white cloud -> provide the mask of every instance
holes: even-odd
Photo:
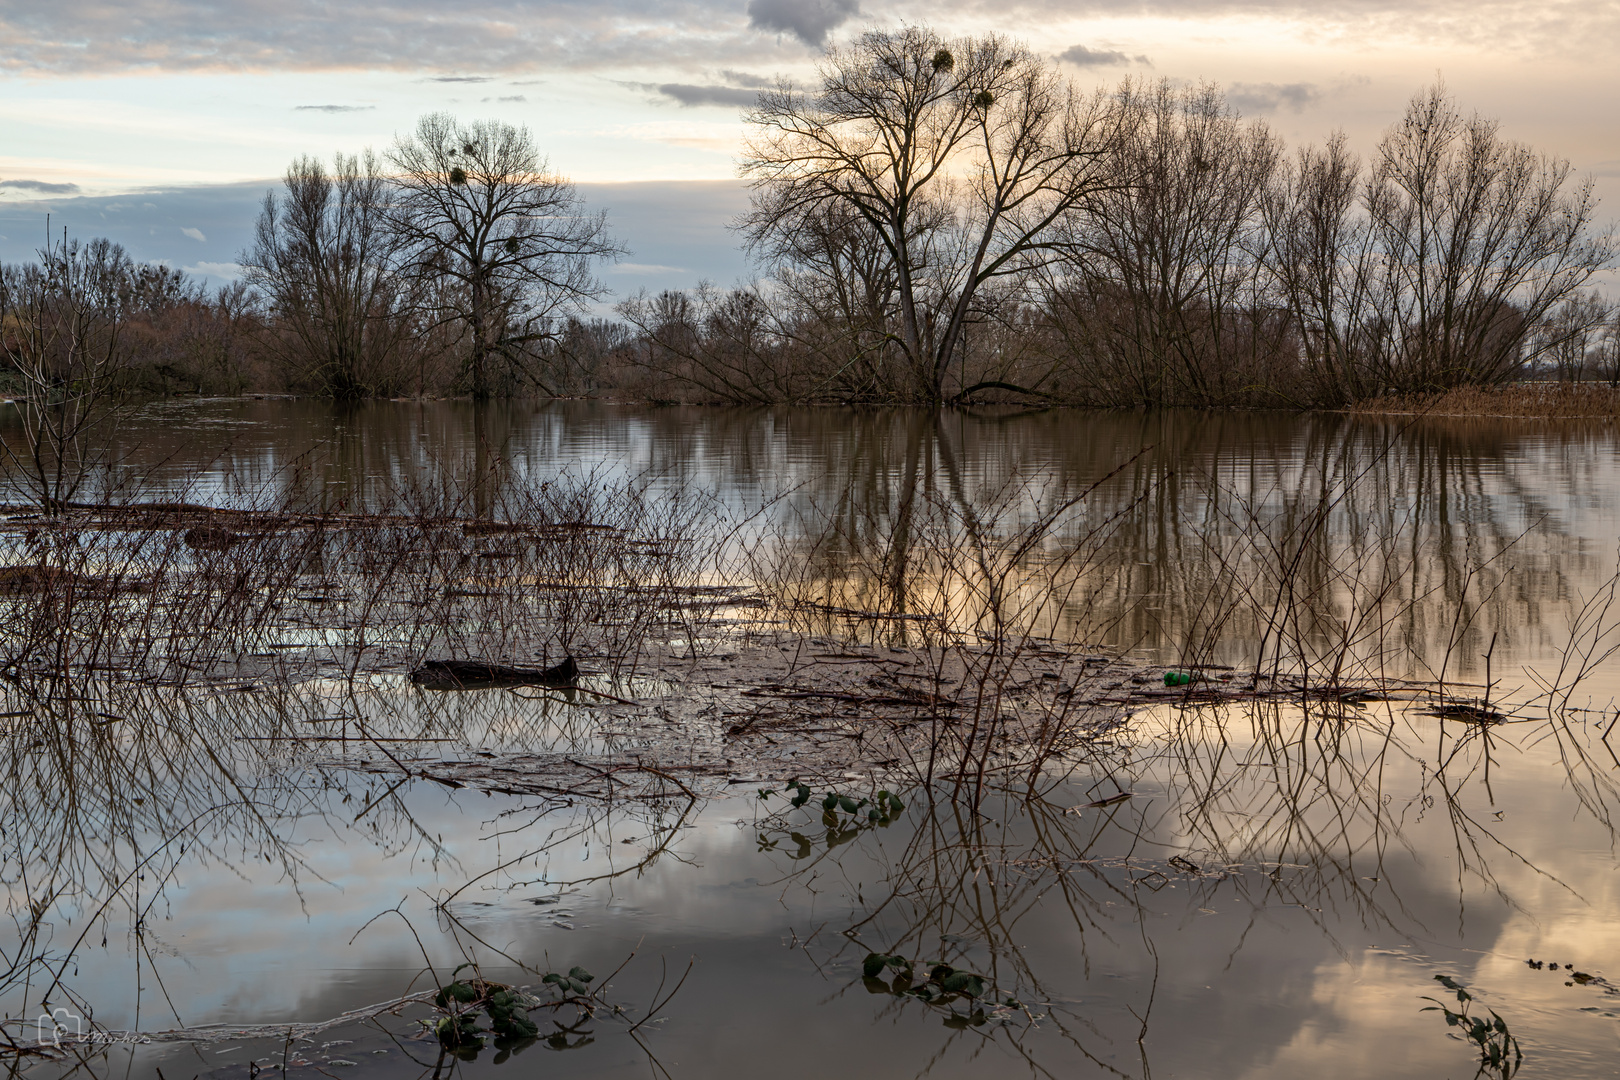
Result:
[[[616,264],[609,268],[609,273],[633,275],[649,275],[687,273],[691,272],[688,268],[684,267],[626,262]]]
[[[623,138],[630,138],[678,146],[732,153],[739,145],[742,132],[742,123],[729,123],[694,121],[667,121],[630,124],[613,129],[610,134]]]
[[[200,230],[193,227],[182,227],[180,230],[182,234],[194,240],[201,242],[206,242],[206,235]]]
[[[233,262],[221,262],[200,261],[181,267],[187,274],[223,279],[229,281],[233,281],[241,277],[244,269],[241,265]]]

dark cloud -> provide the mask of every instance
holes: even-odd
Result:
[[[758,89],[763,89],[774,85],[774,81],[766,77],[748,72],[726,69],[721,71],[721,75],[727,82],[737,86]]]
[[[686,106],[716,105],[740,107],[750,107],[757,103],[758,90],[723,86],[680,84],[660,84],[656,91]]]
[[[1057,55],[1059,60],[1082,67],[1118,66],[1129,63],[1131,58],[1122,52],[1110,50],[1093,49],[1077,44]]]
[[[820,46],[824,44],[830,31],[859,13],[859,0],[750,0],[747,10],[750,26],[765,31],[790,34],[807,45]]]
[[[1297,112],[1321,99],[1324,93],[1316,84],[1308,83],[1234,83],[1229,88],[1226,96],[1231,105],[1244,112],[1275,112],[1285,107]]]
[[[44,194],[60,194],[64,195],[76,193],[79,189],[75,183],[55,183],[29,179],[0,180],[0,189],[6,189],[28,191]]]
[[[374,110],[377,106],[354,106],[346,105],[326,104],[324,105],[303,105],[295,107],[295,111],[310,111],[328,113],[347,113]]]
[[[489,76],[469,76],[447,75],[431,77],[425,81],[444,83],[486,83],[494,80]]]
[[[267,178],[258,182],[145,191],[125,196],[75,196],[43,202],[0,198],[0,263],[32,261],[44,235],[47,211],[54,229],[68,228],[75,238],[107,237],[123,244],[135,259],[181,266],[221,283],[238,276],[237,256],[251,245],[253,229],[267,189],[280,189],[279,181]],[[669,181],[609,184],[578,183],[588,208],[607,212],[612,233],[632,250],[642,272],[624,278],[626,289],[688,288],[704,277],[725,284],[747,276],[749,264],[728,225],[749,208],[749,187],[740,181]]]
[[[253,227],[267,189],[279,183],[268,179],[250,183],[145,191],[118,196],[83,196],[69,193],[48,202],[0,200],[0,233],[11,238],[0,245],[0,262],[32,261],[49,212],[52,230],[59,238],[64,227],[76,239],[106,237],[122,244],[135,259],[179,266],[224,267],[251,244]],[[235,275],[202,268],[213,279],[226,280]]]

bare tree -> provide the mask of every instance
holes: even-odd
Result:
[[[1344,133],[1336,131],[1322,147],[1303,147],[1293,162],[1284,164],[1263,205],[1270,247],[1264,264],[1298,334],[1305,378],[1297,397],[1318,404],[1336,405],[1379,394],[1384,389],[1382,343],[1377,332],[1376,286],[1379,258],[1372,230],[1362,207],[1364,169],[1358,157],[1349,151]]]
[[[1588,374],[1601,370],[1603,339],[1617,309],[1595,291],[1575,293],[1554,308],[1534,331],[1532,349],[1547,360],[1560,382],[1582,382]]]
[[[740,172],[754,184],[753,207],[741,225],[751,245],[775,253],[790,249],[792,235],[820,218],[850,211],[875,238],[892,268],[896,323],[888,330],[911,370],[916,398],[940,401],[980,290],[993,280],[1024,275],[1033,263],[1052,257],[1053,223],[1116,181],[1104,166],[1117,127],[1102,95],[1083,103],[1052,69],[1028,49],[995,36],[947,41],[924,27],[869,31],[846,48],[829,48],[820,64],[818,85],[807,92],[786,81],[763,93],[744,119],[754,128],[744,150]],[[944,227],[924,227],[933,218]]]
[[[412,342],[411,302],[393,260],[397,246],[386,223],[387,179],[370,151],[358,156],[336,155],[330,173],[319,160],[303,156],[286,170],[284,197],[268,192],[257,224],[253,248],[242,257],[247,281],[267,299],[274,324],[268,340],[287,366],[336,398],[354,398],[395,391],[404,381],[403,355]]]
[[[1602,328],[1595,351],[1598,377],[1607,383],[1612,388],[1620,388],[1620,304],[1611,305],[1610,317]]]
[[[737,403],[763,403],[806,399],[815,372],[801,360],[789,335],[782,333],[782,310],[751,287],[723,290],[703,281],[693,290],[633,295],[616,309],[637,334],[635,344],[626,350],[628,361],[652,380],[646,388],[655,399],[680,398]]]
[[[1095,377],[1120,404],[1230,404],[1262,382],[1284,337],[1269,318],[1259,272],[1264,246],[1261,206],[1281,156],[1280,144],[1263,123],[1242,121],[1215,86],[1176,87],[1166,80],[1146,85],[1124,84],[1116,94],[1116,109],[1125,119],[1110,170],[1119,181],[1080,212],[1068,215],[1062,228],[1070,259],[1053,279],[1050,295],[1060,326],[1070,327],[1078,362],[1095,368]]]
[[[111,426],[117,421],[125,395],[122,340],[136,270],[121,246],[104,239],[70,243],[65,232],[59,244],[48,239],[37,264],[0,266],[0,351],[19,390],[20,421],[11,433],[0,435],[0,453],[6,473],[47,515],[62,511],[105,460]]]
[[[1413,98],[1402,121],[1383,137],[1363,199],[1380,256],[1377,330],[1387,338],[1389,389],[1400,391],[1444,390],[1458,385],[1503,383],[1537,357],[1532,332],[1553,310],[1614,260],[1611,237],[1594,234],[1595,201],[1590,180],[1572,181],[1570,164],[1501,137],[1495,120],[1462,115],[1439,84]]]
[[[810,397],[829,392],[842,401],[903,401],[911,392],[911,370],[891,328],[899,324],[897,274],[887,249],[850,204],[825,202],[798,216],[793,228],[776,228],[758,236],[754,251],[774,267],[767,300],[782,313],[783,328],[803,344],[802,355],[814,358],[813,381],[803,388]],[[913,214],[914,233],[935,233],[950,220],[941,207],[934,212]],[[919,234],[912,242],[912,250],[926,250],[926,238]]]
[[[588,302],[607,291],[592,273],[594,263],[623,253],[608,235],[604,213],[587,215],[573,185],[548,170],[527,128],[487,120],[464,125],[447,113],[422,116],[412,137],[398,139],[388,156],[396,171],[391,225],[404,251],[407,270],[418,277],[448,279],[455,287],[440,289],[434,312],[440,320],[461,325],[467,340],[466,379],[474,398],[488,397],[493,389],[491,357],[500,357],[540,381],[527,361],[535,348],[551,338],[567,316],[583,314]]]

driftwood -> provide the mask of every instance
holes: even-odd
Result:
[[[574,659],[570,656],[557,665],[541,669],[514,667],[473,660],[430,660],[410,673],[411,680],[427,690],[452,690],[515,687],[532,685],[561,687],[574,686],[581,672]]]

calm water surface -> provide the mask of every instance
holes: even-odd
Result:
[[[406,992],[429,958],[442,974],[474,954],[491,977],[533,982],[499,958],[607,974],[634,953],[607,995],[638,1016],[696,960],[677,996],[632,1038],[611,1018],[498,1062],[492,1050],[454,1068],[484,1074],[559,1068],[578,1075],[974,1076],[1472,1077],[1480,1057],[1425,999],[1457,1003],[1434,977],[1456,978],[1519,1039],[1525,1077],[1612,1077],[1619,1067],[1620,871],[1614,832],[1619,657],[1600,662],[1561,712],[1534,701],[1569,653],[1576,612],[1614,576],[1620,527],[1620,442],[1611,428],[1555,428],[1496,421],[1359,422],[1337,417],[634,408],[589,403],[491,408],[383,403],[346,411],[308,402],[236,401],[156,404],[122,431],[116,459],[146,490],[214,503],[261,501],[268,490],[334,506],[380,504],[390,493],[442,491],[468,476],[594,472],[715,497],[739,550],[762,540],[802,559],[831,595],[858,598],[870,590],[868,547],[891,536],[907,493],[945,525],[971,513],[1011,531],[1067,497],[1087,496],[1053,522],[1053,544],[1090,538],[1096,578],[1047,628],[1054,634],[1170,663],[1188,654],[1252,665],[1262,628],[1236,615],[1210,634],[1212,598],[1253,577],[1313,508],[1328,524],[1300,558],[1324,610],[1297,651],[1326,650],[1359,591],[1393,581],[1392,618],[1357,648],[1385,673],[1481,682],[1488,649],[1500,695],[1526,703],[1523,720],[1480,731],[1375,703],[1333,730],[1290,709],[1143,712],[1043,802],[991,802],[977,815],[914,792],[902,819],[831,846],[818,815],[740,795],[689,807],[605,811],[300,766],[246,745],[214,747],[246,798],[186,833],[186,849],[153,874],[137,916],[97,915],[93,889],[50,908],[56,943],[85,939],[66,977],[103,1026],[122,1030],[322,1020]],[[891,995],[861,977],[869,950],[944,961],[984,973],[1025,1007],[974,1017]],[[200,1045],[115,1047],[89,1060],[94,1074],[249,1076],[249,1059],[284,1060],[281,1042],[249,1039]],[[293,1072],[411,1076],[433,1071],[428,1045],[357,1024],[326,1032]],[[477,700],[445,705],[393,683],[376,688],[402,714],[433,709],[464,750],[560,736],[517,705]],[[218,804],[217,780],[191,791],[183,770],[136,813],[150,852],[163,848],[190,807]],[[127,795],[87,779],[54,821],[82,831],[86,858]],[[7,843],[25,852],[33,819],[2,822]],[[6,882],[13,914],[37,894],[16,874]],[[1083,805],[1119,790],[1134,797],[1102,808]]]

